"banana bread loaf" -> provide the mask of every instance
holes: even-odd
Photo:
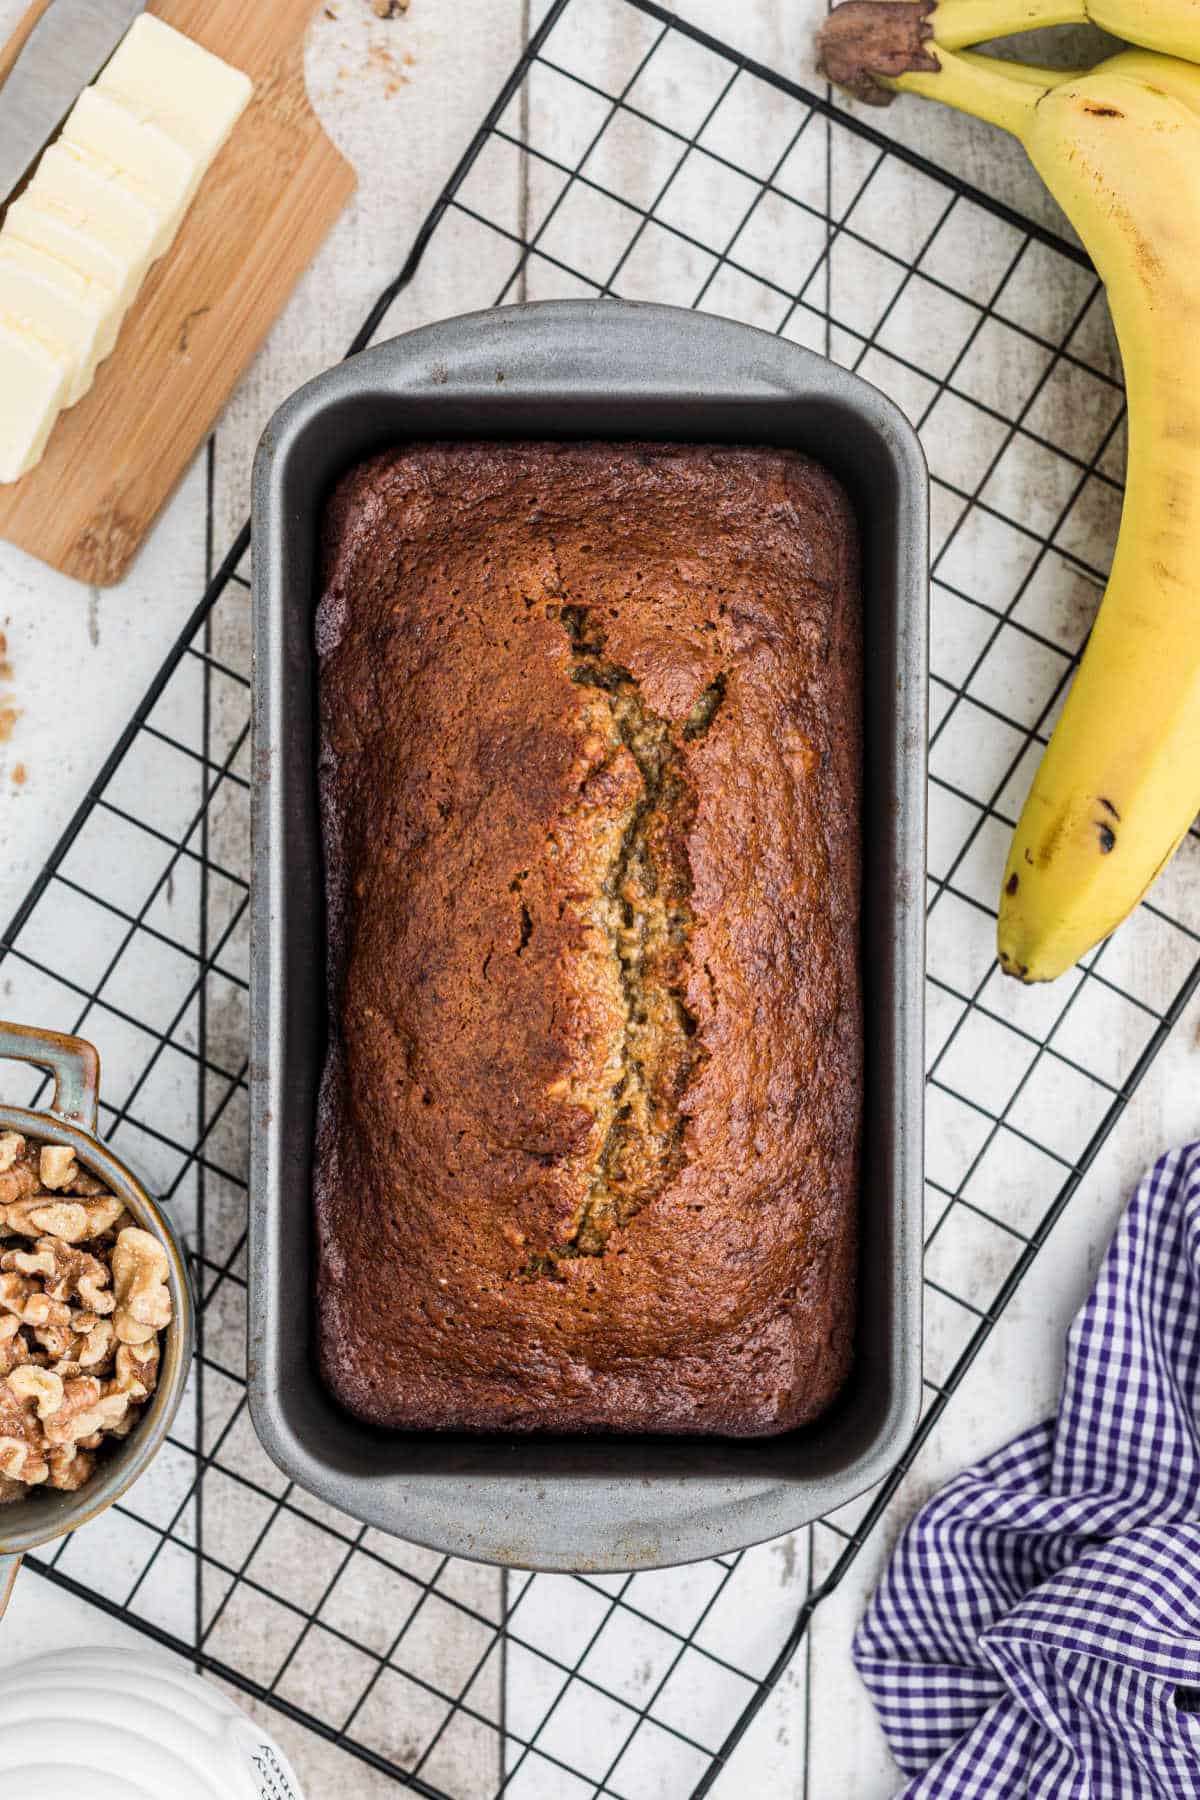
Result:
[[[334,1396],[363,1420],[395,1427],[768,1435],[802,1423],[827,1405],[846,1375],[852,1349],[861,1063],[859,948],[861,686],[856,537],[844,493],[823,469],[792,451],[658,444],[453,442],[378,454],[343,477],[326,510],[317,641],[320,663],[320,796],[327,879],[329,1044],[318,1109],[314,1170],[320,1365]]]

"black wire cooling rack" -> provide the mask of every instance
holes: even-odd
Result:
[[[707,1793],[830,1594],[867,1541],[1200,979],[1200,886],[1194,837],[1140,912],[1075,974],[1034,993],[1001,981],[994,966],[992,899],[1017,806],[1084,639],[1111,548],[1122,477],[1123,390],[1098,283],[1083,253],[851,116],[643,0],[555,0],[422,227],[406,264],[363,322],[350,351],[397,327],[397,302],[427,255],[454,258],[465,306],[587,293],[662,299],[734,315],[816,347],[870,377],[919,425],[934,480],[925,1412],[904,1457],[874,1494],[784,1543],[672,1572],[608,1578],[504,1575],[383,1538],[286,1484],[256,1445],[244,1400],[249,736],[248,526],[225,554],[180,638],[2,939],[4,1011],[94,1038],[106,1067],[102,1129],[180,1213],[191,1237],[201,1336],[191,1393],[167,1448],[122,1503],[34,1566],[425,1796],[669,1796]]]

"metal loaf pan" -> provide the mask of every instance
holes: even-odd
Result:
[[[438,323],[360,354],[309,383],[278,409],[263,437],[254,470],[255,756],[249,1393],[253,1419],[267,1451],[290,1478],[352,1516],[441,1551],[527,1568],[608,1570],[661,1566],[733,1550],[787,1531],[843,1504],[881,1478],[901,1452],[919,1412],[923,1103],[923,1010],[927,633],[927,480],[921,449],[903,415],[863,380],[775,336],[692,311],[603,300],[515,306]],[[341,1410],[322,1386],[313,1357],[310,1167],[315,1101],[326,1044],[322,875],[315,782],[316,725],[313,632],[318,524],[331,482],[358,457],[403,440],[462,437],[642,438],[798,446],[827,464],[849,490],[864,544],[865,680],[864,959],[867,1057],[857,1349],[854,1373],[835,1407],[808,1428],[765,1441],[387,1433],[366,1427]]]

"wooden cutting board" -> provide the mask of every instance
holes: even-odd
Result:
[[[0,486],[0,536],[89,585],[109,585],[122,577],[146,533],[356,184],[353,171],[324,134],[306,98],[302,61],[304,36],[315,0],[156,0],[147,9],[251,76],[254,96],[201,184],[170,251],[152,269],[88,395],[58,418],[42,463],[14,483]],[[0,56],[1,81],[49,0],[36,0]]]

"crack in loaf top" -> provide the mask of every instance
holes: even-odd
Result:
[[[344,477],[328,508],[317,637],[321,661],[321,792],[329,913],[330,1051],[321,1096],[315,1175],[322,1366],[336,1394],[361,1416],[392,1424],[764,1432],[811,1417],[842,1379],[849,1355],[860,1048],[857,954],[859,682],[855,533],[842,493],[819,467],[787,451],[662,445],[454,444],[413,447],[376,457]]]

